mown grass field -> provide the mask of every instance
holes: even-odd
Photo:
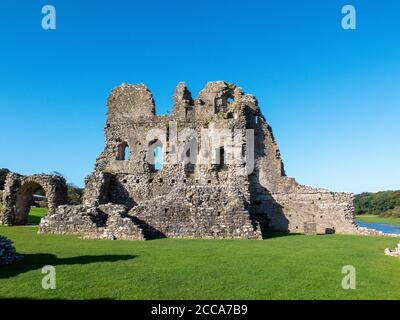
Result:
[[[47,215],[48,211],[48,208],[31,207],[29,212],[28,219],[28,225],[39,225],[41,218]],[[0,210],[4,209],[3,208],[3,206],[0,202]]]
[[[382,223],[396,225],[400,225],[400,218],[386,217],[382,217],[378,215],[362,214],[364,215],[357,215],[356,218],[361,221],[363,222],[370,223]]]
[[[38,225],[40,222],[41,218],[48,214],[48,209],[46,208],[40,208],[32,207],[30,210],[28,217],[28,224],[31,225]]]
[[[400,259],[384,256],[383,251],[386,247],[395,248],[399,238],[333,235],[313,236],[295,235],[285,236],[277,235],[264,240],[213,240],[191,239],[164,239],[148,241],[124,241],[86,240],[73,236],[37,235],[37,227],[0,227],[0,234],[13,240],[18,252],[24,255],[24,259],[13,265],[0,268],[0,298],[93,299],[103,298],[108,299],[400,299]],[[56,266],[57,278],[57,287],[54,291],[41,289],[41,268],[45,265]],[[341,272],[344,265],[353,265],[356,269],[356,290],[344,290],[341,285],[343,276]]]

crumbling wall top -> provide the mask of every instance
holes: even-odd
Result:
[[[112,122],[151,118],[155,115],[155,103],[152,94],[144,84],[123,84],[112,90],[107,102],[108,110],[108,116],[107,123]]]

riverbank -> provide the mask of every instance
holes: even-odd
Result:
[[[400,218],[382,217],[378,215],[374,215],[364,214],[362,215],[356,215],[355,217],[356,219],[365,223],[378,223],[389,224],[393,225],[400,226]]]

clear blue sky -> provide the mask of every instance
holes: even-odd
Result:
[[[220,1],[216,0],[188,1],[163,0],[153,1],[103,0],[99,1],[53,0],[42,1],[2,0],[0,4],[0,127],[0,166],[25,174],[59,171],[75,184],[82,186],[84,177],[93,170],[95,159],[104,147],[103,129],[106,111],[106,99],[111,89],[122,83],[144,83],[152,90],[156,103],[157,113],[164,113],[171,108],[173,90],[179,81],[184,80],[195,97],[207,81],[222,80],[235,83],[258,97],[263,112],[273,129],[281,150],[287,174],[294,177],[301,183],[334,190],[355,192],[400,189],[400,2],[395,0],[329,1],[294,0],[272,1]],[[50,3],[57,8],[57,30],[45,32],[41,27],[41,7]],[[341,27],[341,7],[346,4],[353,4],[357,11],[357,29],[344,31]]]

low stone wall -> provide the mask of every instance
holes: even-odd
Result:
[[[367,236],[376,236],[395,237],[400,237],[400,234],[392,234],[384,233],[381,231],[380,231],[373,229],[362,227],[358,227],[357,225],[357,234]]]
[[[285,230],[295,233],[305,233],[305,225],[310,223],[315,224],[315,233],[322,234],[338,233],[343,234],[353,234],[357,233],[356,225],[353,216],[353,195],[349,193],[337,193],[321,189],[305,188],[301,188],[299,192],[282,194],[280,193],[271,195],[280,206],[286,221],[284,221],[280,215],[274,215],[273,211],[267,213],[270,218],[270,227],[275,230]]]
[[[387,248],[384,250],[384,254],[390,256],[396,257],[400,257],[400,243],[398,243],[397,247],[393,250],[389,249],[391,248]]]
[[[64,205],[57,208],[54,214],[42,218],[39,227],[39,234],[70,234],[81,235],[87,238],[100,239],[109,239],[144,240],[143,230],[135,224],[134,220],[127,215],[127,208],[122,205],[107,204],[96,207],[90,207],[82,205],[72,206],[68,206]]]

